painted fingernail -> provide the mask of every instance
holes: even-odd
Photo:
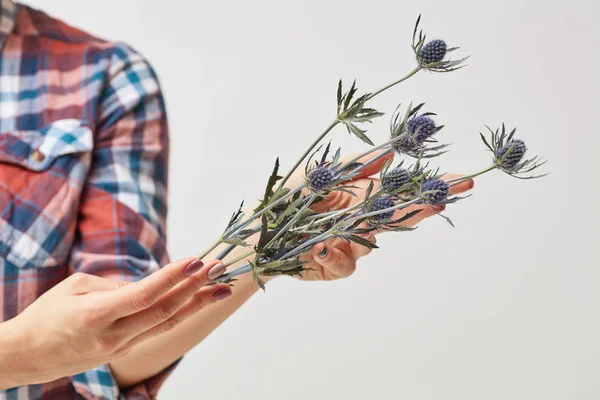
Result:
[[[230,296],[231,296],[232,293],[230,289],[228,288],[221,288],[213,293],[212,298],[214,301],[222,300]]]
[[[208,278],[212,280],[217,278],[223,274],[226,270],[226,268],[224,264],[220,263],[218,263],[211,268],[208,273]]]
[[[192,275],[197,272],[202,268],[204,264],[201,260],[196,259],[190,263],[186,266],[183,272],[185,276],[189,276]]]
[[[320,258],[325,258],[327,256],[328,252],[327,247],[324,246],[323,249],[318,255]]]

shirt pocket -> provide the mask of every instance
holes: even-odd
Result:
[[[59,266],[67,263],[73,245],[80,199],[91,161],[91,154],[93,147],[93,132],[82,120],[66,119],[51,123],[39,130],[16,131],[0,133],[0,257],[16,267],[21,269]]]

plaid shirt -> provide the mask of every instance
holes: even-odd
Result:
[[[167,262],[165,235],[168,138],[164,104],[156,76],[147,62],[128,46],[99,39],[56,20],[37,10],[6,0],[0,0],[0,321],[12,319],[46,291],[76,271],[123,280],[137,280],[151,273]],[[20,387],[0,392],[0,399],[152,399],[169,370],[132,388],[120,391],[108,367],[104,365],[84,373],[45,384]]]

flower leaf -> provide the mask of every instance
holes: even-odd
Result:
[[[231,237],[224,240],[222,241],[225,243],[234,245],[238,246],[249,247],[249,244],[243,240],[237,237]]]
[[[349,133],[353,134],[363,141],[364,142],[372,146],[375,144],[366,136],[366,130],[363,130],[359,128],[355,125],[350,122],[344,122],[346,126]]]
[[[372,242],[361,236],[356,235],[352,234],[341,234],[343,235],[338,235],[343,239],[349,240],[351,241],[361,245],[370,249],[374,249],[378,248],[378,246]]]

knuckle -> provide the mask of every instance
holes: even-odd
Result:
[[[113,355],[117,358],[121,358],[125,356],[131,351],[132,347],[130,346],[124,346],[117,349],[117,350],[113,352]]]
[[[112,354],[119,349],[119,342],[116,337],[112,337],[106,336],[108,337],[103,337],[98,339],[96,346],[98,350],[102,354]]]
[[[131,282],[121,280],[117,281],[118,287],[118,288],[122,288],[130,284]]]
[[[70,276],[69,280],[71,284],[75,287],[81,286],[88,282],[88,278],[89,278],[87,274],[81,272],[77,272]]]
[[[180,320],[177,318],[171,318],[167,320],[162,324],[162,328],[164,332],[168,332],[172,330],[179,324]]]
[[[169,283],[171,287],[174,287],[180,282],[179,275],[171,271],[168,272],[167,277]]]
[[[155,321],[159,323],[167,320],[174,314],[177,309],[176,305],[173,303],[167,303],[163,305],[162,305],[156,309],[155,314]]]
[[[133,305],[135,309],[145,309],[151,306],[152,304],[151,298],[149,294],[144,292],[141,293],[136,295],[132,297],[132,299]]]
[[[193,288],[196,292],[203,288],[205,284],[205,280],[199,276],[193,275],[189,278],[191,278],[191,283],[193,287]]]
[[[209,302],[206,296],[197,295],[193,297],[192,313],[194,313],[202,309],[207,306]]]

